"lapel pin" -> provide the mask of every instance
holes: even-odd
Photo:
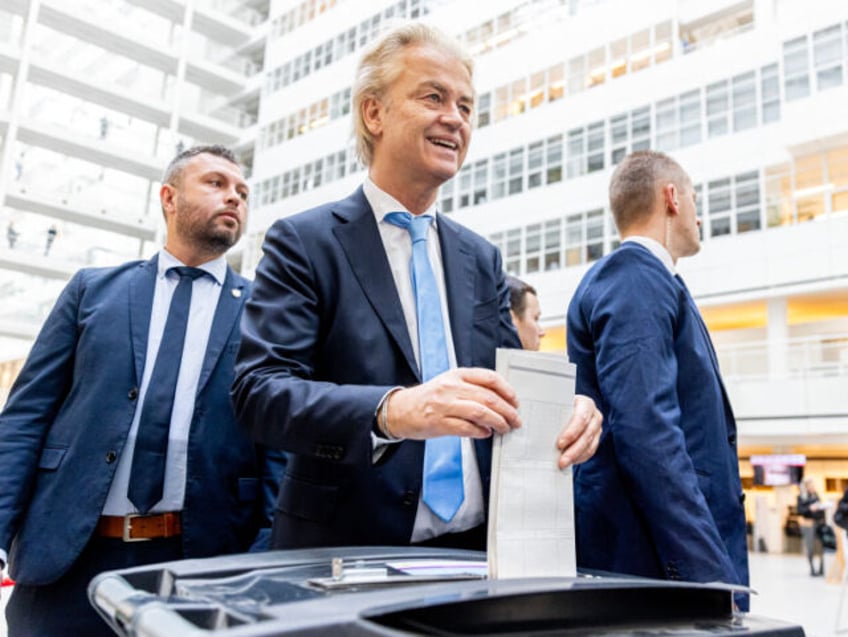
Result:
[[[242,293],[241,289],[233,289],[232,288],[231,293],[234,298],[240,298],[242,294]]]

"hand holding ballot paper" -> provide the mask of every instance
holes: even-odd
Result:
[[[519,411],[523,426],[507,435],[496,435],[493,445],[492,470],[489,510],[488,543],[489,578],[538,576],[572,576],[576,574],[576,566],[571,463],[585,459],[579,450],[568,449],[568,454],[559,452],[580,432],[572,431],[574,418],[580,419],[579,401],[575,404],[575,369],[564,356],[519,350],[497,349],[497,370],[515,390],[520,402]],[[585,417],[586,426],[593,426],[590,412]]]

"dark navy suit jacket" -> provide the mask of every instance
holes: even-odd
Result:
[[[288,464],[281,488],[271,545],[281,548],[352,544],[409,544],[421,485],[424,443],[416,440],[390,445],[376,464],[372,460],[372,429],[377,404],[390,387],[416,385],[420,379],[404,315],[373,213],[361,189],[346,199],[278,221],[268,230],[251,297],[242,320],[242,343],[236,367],[234,400],[238,417],[261,443],[288,451]],[[508,296],[499,251],[487,241],[441,214],[437,223],[457,365],[494,368],[497,346],[520,346],[509,315]],[[476,441],[477,458],[487,498],[491,456],[491,440]]]
[[[659,578],[748,584],[746,529],[736,447],[736,427],[708,332],[688,292],[644,246],[627,242],[592,267],[581,282],[569,306],[567,320],[568,354],[577,367],[577,392],[592,397],[605,416],[604,430],[598,451],[593,458],[575,469],[575,506],[578,566]]]
[[[133,419],[145,358],[157,263],[157,256],[148,261],[133,262],[113,268],[83,269],[66,286],[45,323],[14,386],[0,421],[0,546],[10,548],[10,575],[21,584],[40,585],[54,581],[68,570],[91,537],[105,501]],[[239,320],[249,289],[249,282],[228,269],[216,311],[198,385],[187,450],[187,480],[182,520],[184,557],[201,557],[248,550],[267,514],[263,509],[263,485],[273,489],[272,465],[264,465],[262,453],[235,423],[229,395],[239,338]]]

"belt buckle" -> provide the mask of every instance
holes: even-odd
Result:
[[[140,537],[136,538],[130,537],[130,533],[133,519],[141,517],[143,516],[140,514],[126,514],[123,519],[123,523],[122,540],[125,542],[136,542],[149,541],[151,538]]]

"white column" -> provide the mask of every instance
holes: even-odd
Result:
[[[789,335],[787,317],[787,301],[785,297],[767,299],[767,345],[769,377],[784,377],[788,369],[788,343]]]

